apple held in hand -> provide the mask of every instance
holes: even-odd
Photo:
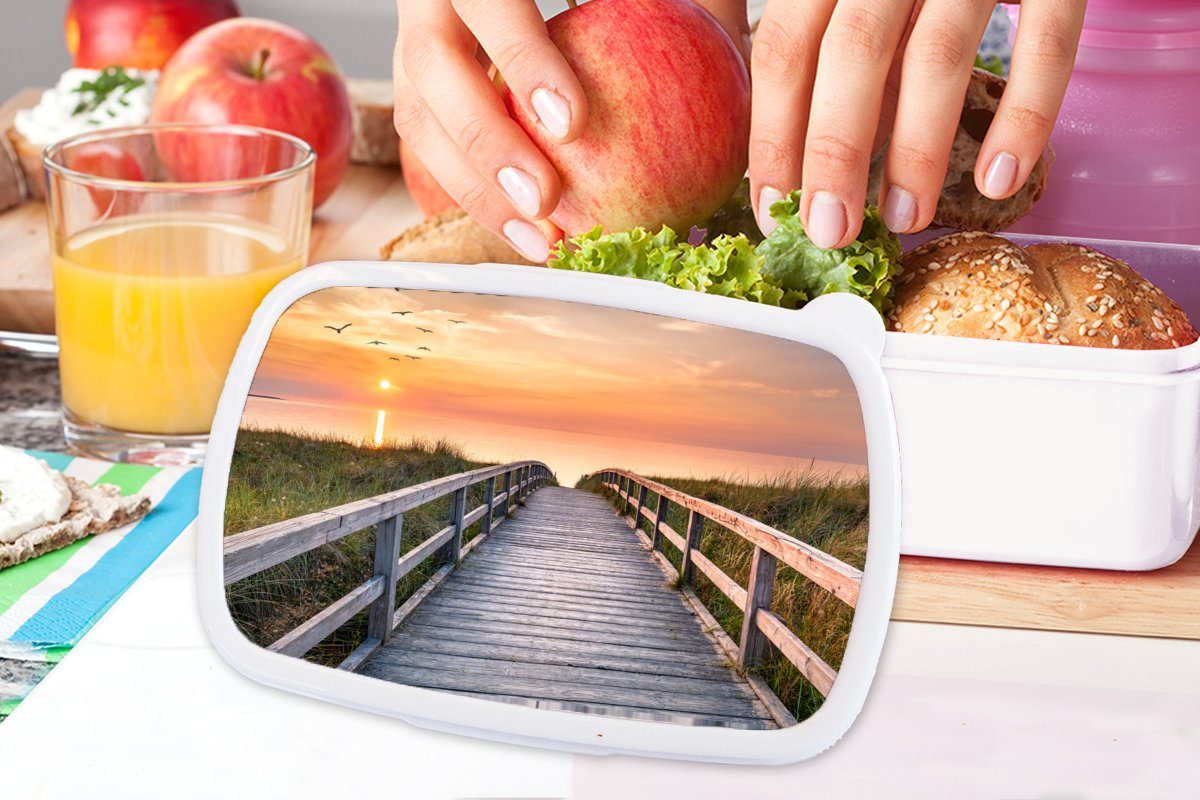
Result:
[[[65,21],[65,33],[68,47],[75,67],[97,69],[115,65],[147,70],[160,70],[182,43],[199,30],[219,21],[240,15],[235,0],[70,0]]]
[[[427,218],[458,207],[454,200],[441,186],[405,142],[401,141],[399,150],[401,167],[406,185],[417,206]]]
[[[283,23],[253,18],[242,18],[215,24],[190,38],[169,62],[161,76],[150,119],[155,122],[235,123],[273,129],[304,139],[317,154],[314,203],[317,207],[333,192],[347,170],[351,140],[351,112],[348,94],[340,71],[323,48],[307,35]],[[206,168],[229,170],[229,153],[178,153],[170,159],[175,170],[189,170],[188,180],[202,179]],[[232,176],[224,173],[209,179],[226,179]]]
[[[505,102],[511,115],[539,146],[562,177],[562,200],[550,219],[571,236],[601,225],[608,231],[665,224],[683,231],[709,217],[735,190],[747,167],[751,92],[746,65],[732,40],[713,16],[690,0],[593,0],[548,20],[548,33],[578,76],[588,100],[587,126],[581,137],[567,144],[559,143],[538,121],[527,97],[518,98],[505,88]]]

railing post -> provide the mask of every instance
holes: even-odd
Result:
[[[503,491],[504,495],[503,508],[503,513],[504,517],[508,517],[509,513],[509,509],[512,499],[512,482],[513,474],[511,470],[504,473],[504,486]]]
[[[377,639],[382,643],[388,642],[392,634],[392,621],[395,608],[395,596],[398,579],[397,571],[398,565],[403,514],[380,521],[376,526],[375,539],[374,574],[384,578],[383,593],[369,607],[368,614],[367,637]]]
[[[694,510],[690,510],[685,538],[685,548],[682,556],[681,573],[682,580],[686,583],[692,583],[694,579],[694,565],[691,552],[700,548],[705,519],[703,515]]]
[[[486,536],[490,534],[492,529],[493,509],[495,498],[496,477],[492,476],[486,480],[484,492],[484,512],[481,521],[480,536]]]
[[[634,509],[633,520],[634,529],[640,529],[642,510],[645,505],[648,489],[645,485],[639,484],[639,488],[637,496],[637,502]]]
[[[441,560],[445,563],[451,563],[457,565],[461,559],[461,552],[467,488],[464,487],[455,491],[451,497],[450,524],[453,529],[453,533],[446,545]]]
[[[654,521],[654,528],[652,534],[652,549],[663,551],[663,538],[661,526],[666,519],[669,505],[669,500],[665,495],[659,494]]]
[[[752,559],[743,623],[740,637],[738,665],[743,668],[754,666],[761,660],[767,639],[758,628],[756,617],[759,608],[769,609],[773,592],[777,562],[776,557],[759,547],[755,547]]]
[[[519,502],[524,505],[527,494],[527,485],[529,470],[529,466],[525,466],[520,469],[519,488],[518,492]]]

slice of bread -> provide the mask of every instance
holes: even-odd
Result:
[[[16,155],[24,177],[27,196],[36,199],[44,199],[46,191],[46,181],[42,161],[43,147],[35,144],[23,136],[14,127],[7,130],[8,141]]]
[[[453,209],[428,219],[406,230],[381,249],[383,259],[395,261],[464,264],[493,263],[539,266],[523,258],[505,242],[478,224],[459,209]]]
[[[393,88],[390,80],[352,79],[346,81],[351,103],[352,115],[352,140],[350,156],[354,163],[381,166],[399,166],[399,138],[393,123]]]
[[[22,202],[26,193],[26,181],[20,160],[8,137],[0,137],[0,213]]]
[[[934,226],[993,231],[1007,228],[1027,213],[1041,196],[1045,188],[1047,170],[1054,159],[1050,147],[1036,162],[1028,180],[1016,194],[1004,200],[992,200],[979,193],[974,183],[974,170],[982,142],[992,121],[1006,85],[1006,80],[984,70],[976,68],[969,83],[950,155],[949,165],[933,221]],[[886,144],[872,158],[868,198],[871,203],[877,203],[883,172]]]

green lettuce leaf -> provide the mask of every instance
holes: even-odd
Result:
[[[817,248],[808,238],[798,217],[799,193],[795,191],[769,209],[779,225],[765,240],[753,241],[746,234],[721,233],[705,243],[691,245],[666,226],[656,233],[640,228],[605,235],[600,227],[558,244],[549,261],[549,267],[653,280],[676,287],[795,309],[811,299],[829,292],[850,292],[866,298],[881,314],[890,308],[891,280],[900,252],[899,240],[887,231],[877,210],[867,208],[861,235],[845,249],[829,251]]]
[[[869,207],[865,210],[862,228],[856,240],[840,250],[828,250],[817,247],[808,237],[799,218],[800,193],[796,191],[771,206],[770,213],[779,225],[758,247],[756,252],[761,256],[763,277],[766,282],[805,295],[808,300],[830,292],[848,292],[864,297],[882,314],[891,308],[891,278],[900,255],[900,240],[887,230],[877,209]]]

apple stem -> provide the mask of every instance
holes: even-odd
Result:
[[[258,55],[258,59],[252,70],[252,76],[257,79],[261,80],[265,77],[266,65],[270,55],[270,49],[263,48]]]
[[[566,0],[566,3],[569,9],[576,9],[578,4],[577,0]]]

